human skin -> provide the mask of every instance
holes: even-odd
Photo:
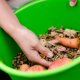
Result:
[[[77,2],[77,0],[70,0],[69,4],[71,5],[69,6],[74,6]]]
[[[48,57],[51,58],[53,55],[48,48],[45,47],[41,45],[37,37],[32,31],[28,30],[25,26],[21,25],[14,13],[10,7],[5,0],[0,0],[0,25],[4,31],[8,33],[16,42],[27,57],[30,61],[35,62],[41,64],[45,66],[49,66],[51,62],[44,60],[46,59],[41,58],[38,52],[39,52]]]
[[[22,50],[26,56],[30,61],[35,62],[48,67],[52,62],[46,61],[46,60],[41,58],[38,52],[39,52],[44,55],[50,58],[53,56],[53,55],[48,48],[45,47],[41,45],[37,37],[32,31],[28,30],[25,26],[21,25],[19,21],[14,13],[10,7],[5,0],[0,0],[0,25],[4,31],[8,33],[16,42]]]

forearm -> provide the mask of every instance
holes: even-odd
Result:
[[[0,0],[0,25],[9,35],[13,34],[11,33],[17,29],[20,29],[21,24],[19,22],[17,18],[14,13],[5,0]]]

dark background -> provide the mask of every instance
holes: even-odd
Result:
[[[8,80],[12,80],[11,79],[8,74],[7,74],[4,72],[0,70],[0,80],[6,80],[4,79]]]

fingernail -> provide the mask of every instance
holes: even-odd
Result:
[[[53,53],[51,52],[50,51],[47,55],[47,57],[52,58],[53,57]]]
[[[75,2],[71,1],[70,2],[70,6],[74,6],[75,4]]]

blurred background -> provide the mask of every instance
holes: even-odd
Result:
[[[7,74],[4,72],[0,70],[0,80],[6,80],[4,79],[8,80],[12,80],[11,79],[8,74]]]

